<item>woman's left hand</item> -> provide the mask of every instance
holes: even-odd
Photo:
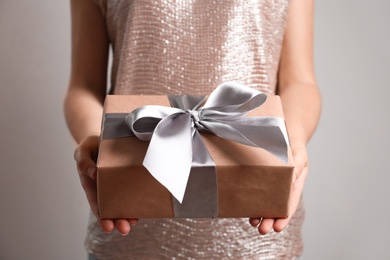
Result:
[[[261,219],[255,218],[251,218],[249,221],[253,227],[257,227],[260,234],[264,235],[271,231],[272,229],[277,232],[280,232],[286,228],[297,209],[301,196],[308,173],[308,158],[307,151],[305,145],[300,147],[292,147],[293,160],[295,165],[294,172],[294,178],[291,190],[290,199],[290,216],[287,218],[281,219],[265,218]]]

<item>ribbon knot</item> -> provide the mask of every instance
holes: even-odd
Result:
[[[200,118],[199,111],[195,110],[187,109],[186,112],[190,114],[192,123],[192,125],[190,126],[195,127],[199,130],[203,128],[201,124],[200,123],[201,119]]]
[[[247,113],[260,106],[264,103],[267,97],[265,93],[229,81],[217,87],[210,95],[203,107],[199,108],[205,99],[192,96],[171,96],[170,101],[175,107],[153,106],[145,106],[132,111],[126,118],[126,123],[130,128],[135,136],[142,140],[151,140],[143,162],[143,164],[148,170],[161,184],[165,186],[178,201],[182,203],[191,168],[195,166],[215,166],[213,161],[198,131],[203,130],[210,132],[224,139],[235,141],[243,144],[262,148],[272,153],[285,162],[287,162],[287,153],[288,139],[284,119],[275,117],[246,117]]]

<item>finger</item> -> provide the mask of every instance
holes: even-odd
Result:
[[[134,226],[138,223],[138,219],[128,219],[128,221],[130,225],[130,226]]]
[[[109,219],[100,219],[99,222],[100,225],[104,231],[109,233],[113,231],[114,229],[114,221]]]
[[[82,142],[80,144],[74,153],[74,157],[77,163],[77,166],[79,174],[86,174],[90,177],[94,179],[96,178],[96,160],[99,142],[99,137],[97,136],[92,136],[87,138]]]
[[[273,223],[273,228],[275,232],[280,232],[284,230],[286,228],[290,221],[290,218],[285,218],[287,219],[279,219],[275,220],[274,225]]]
[[[263,235],[264,235],[271,231],[272,228],[275,220],[271,218],[263,218],[258,228],[259,233]]]
[[[256,218],[250,218],[249,221],[250,225],[254,226],[252,227],[257,227],[259,224],[261,220],[262,219]]]
[[[127,235],[130,231],[130,224],[128,220],[126,219],[115,219],[114,222],[115,228],[123,235]]]
[[[306,180],[308,175],[309,169],[308,167],[304,167],[301,172],[300,176],[297,178],[293,184],[292,189],[292,195],[297,194],[296,196],[299,200],[300,199],[302,191],[303,191]]]
[[[94,160],[93,159],[92,151],[89,147],[79,146],[79,147],[75,152],[74,156],[77,164],[78,171],[80,175],[84,174],[88,176],[93,179],[96,179],[96,164]]]
[[[298,179],[300,176],[305,166],[306,168],[308,164],[308,157],[307,153],[306,148],[302,147],[303,148],[295,148],[292,150],[294,163],[295,167],[294,168],[294,174],[296,178],[294,179]]]

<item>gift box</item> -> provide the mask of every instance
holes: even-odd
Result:
[[[269,122],[275,119],[284,123],[281,103],[279,96],[271,95],[265,99],[262,94],[259,106],[252,108],[241,118],[242,111],[260,98],[249,97],[244,92],[244,101],[228,87],[223,94],[208,97],[219,100],[218,110],[222,107],[222,112],[194,112],[199,106],[192,110],[186,109],[180,111],[170,107],[175,103],[167,96],[127,95],[108,95],[105,101],[102,131],[97,164],[97,186],[99,213],[100,218],[170,218],[179,217],[212,218],[259,217],[282,218],[289,216],[289,200],[294,168],[286,130]],[[188,173],[182,173],[182,161],[188,161],[185,151],[190,144],[180,136],[184,132],[188,134],[188,130],[177,130],[182,126],[168,125],[176,120],[175,124],[189,123],[190,135],[198,144],[192,143],[190,155],[198,158],[193,160]],[[174,174],[189,175],[182,184],[173,183],[171,187],[159,178],[171,178]],[[238,100],[240,113],[223,110],[228,99]],[[225,121],[236,128],[224,126],[221,119],[213,123],[213,118],[228,112],[232,114]],[[265,125],[258,128],[251,128],[252,123],[246,122],[248,118],[263,120]],[[150,134],[145,134],[143,129],[157,126],[161,128]],[[184,184],[183,196],[177,195],[173,189]],[[250,141],[252,137],[266,147],[259,147]],[[193,96],[184,96],[184,103],[193,102]],[[204,144],[206,151],[196,151],[197,146]],[[166,176],[157,177],[165,166]],[[176,114],[167,115],[166,109],[172,109]],[[207,117],[207,113],[211,119],[199,120],[199,117]],[[275,156],[281,150],[285,150],[283,155]],[[162,123],[160,116],[169,118]],[[146,112],[148,120],[141,121]],[[240,123],[250,124],[244,129]],[[232,131],[230,135],[222,132],[226,130]],[[163,109],[159,113],[151,109]],[[151,134],[152,141],[146,141],[140,139],[150,139]],[[215,133],[207,130],[216,128]],[[235,138],[243,133],[248,135]],[[237,102],[232,106],[237,110]],[[149,112],[143,111],[144,105]],[[160,129],[166,124],[165,131]],[[241,85],[237,90],[241,94]],[[279,145],[279,150],[272,148]],[[172,149],[175,156],[170,155]],[[150,147],[153,141],[154,149]],[[184,120],[178,119],[180,115]]]

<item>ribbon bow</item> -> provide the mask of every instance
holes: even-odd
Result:
[[[148,170],[161,184],[165,186],[178,201],[182,203],[190,173],[191,167],[195,165],[209,165],[214,163],[200,136],[199,131],[205,131],[210,132],[222,138],[251,146],[260,147],[272,153],[285,162],[288,160],[287,152],[288,140],[284,119],[276,117],[245,117],[249,112],[260,106],[266,101],[267,95],[259,91],[229,81],[217,87],[210,95],[203,107],[199,108],[205,100],[191,96],[175,96],[170,100],[172,105],[177,107],[170,107],[150,105],[141,107],[131,112],[125,120],[135,136],[142,140],[150,142],[143,164]]]

